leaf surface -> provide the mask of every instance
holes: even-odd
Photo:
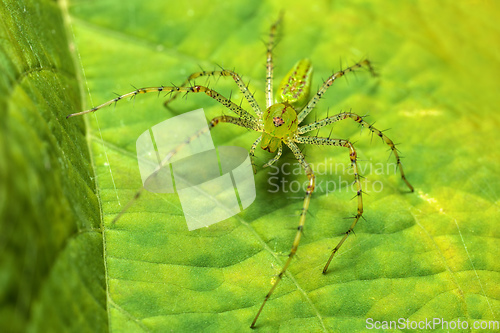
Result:
[[[317,188],[313,195],[303,237],[296,257],[264,310],[256,328],[266,332],[362,331],[373,321],[426,320],[467,321],[471,332],[475,320],[499,320],[499,255],[498,203],[500,183],[497,98],[500,48],[496,3],[485,1],[441,4],[427,1],[402,3],[391,2],[303,3],[292,1],[284,11],[284,21],[275,50],[275,84],[299,58],[310,58],[315,66],[313,89],[342,65],[367,57],[375,62],[379,77],[371,78],[365,70],[334,83],[307,122],[350,109],[366,118],[396,142],[404,157],[405,172],[417,191],[409,195],[396,172],[387,146],[347,120],[333,125],[332,138],[347,138],[356,143],[364,187],[364,216],[331,264],[328,274],[320,274],[328,256],[350,224],[356,208],[347,149],[302,146],[317,175]],[[141,186],[134,145],[139,135],[163,120],[203,107],[208,117],[231,113],[206,96],[189,95],[164,109],[163,100],[151,93],[86,116],[89,124],[88,134],[102,212],[107,317],[111,331],[249,331],[250,323],[286,259],[296,232],[306,178],[289,152],[284,154],[276,168],[260,170],[256,177],[257,199],[245,212],[208,228],[189,232],[177,195],[145,193],[114,226],[111,221]],[[69,8],[89,108],[113,98],[113,92],[125,93],[139,87],[181,84],[191,72],[233,67],[250,85],[259,103],[264,106],[265,49],[269,28],[283,8],[274,2],[205,3],[140,3],[72,1]],[[211,132],[216,146],[235,145],[249,148],[258,135],[254,132],[222,124]],[[208,80],[208,85],[237,102],[243,97],[231,79]],[[273,156],[259,149],[257,164],[262,165]],[[70,118],[64,126],[79,126],[82,119]],[[330,126],[317,135],[329,136]],[[99,281],[86,287],[105,285]],[[80,111],[75,103],[70,112]]]
[[[2,231],[0,265],[0,325],[2,332],[42,331],[47,332],[97,332],[107,330],[105,281],[99,208],[90,155],[84,134],[83,118],[69,124],[64,117],[71,110],[82,108],[76,72],[66,36],[67,30],[60,7],[54,1],[0,1],[0,115],[0,227]]]

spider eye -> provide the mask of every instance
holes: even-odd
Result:
[[[297,129],[297,116],[296,112],[290,104],[286,103],[277,103],[268,108],[264,116],[264,126],[265,132],[269,134],[274,137],[281,139],[288,137],[292,137],[295,133]]]
[[[275,127],[279,127],[284,124],[284,122],[283,118],[279,117],[273,117],[273,122]]]

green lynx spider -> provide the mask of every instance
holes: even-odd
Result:
[[[205,93],[238,116],[218,116],[211,120],[209,126],[210,130],[220,123],[230,123],[262,133],[252,145],[250,151],[251,160],[255,172],[254,156],[255,150],[258,145],[263,149],[277,154],[262,167],[273,165],[281,156],[283,144],[290,149],[306,173],[308,180],[308,184],[296,234],[288,258],[271,288],[265,297],[251,324],[251,328],[255,327],[256,322],[265,305],[281,280],[296,253],[302,234],[311,197],[315,187],[315,174],[296,144],[327,145],[349,148],[349,157],[354,173],[354,180],[357,190],[356,194],[358,203],[353,222],[331,254],[323,270],[325,274],[332,259],[352,231],[363,214],[362,192],[357,163],[357,153],[349,140],[303,135],[344,119],[351,119],[381,138],[390,148],[395,157],[403,180],[413,193],[413,187],[405,177],[398,152],[392,140],[368,123],[360,116],[351,112],[345,112],[316,121],[310,124],[299,126],[314,108],[327,89],[339,78],[346,74],[364,66],[374,75],[374,72],[369,60],[364,60],[334,74],[329,77],[314,96],[308,101],[312,74],[312,66],[310,61],[306,59],[300,60],[281,81],[275,103],[273,101],[273,51],[277,27],[281,22],[281,18],[271,26],[267,50],[266,73],[266,109],[264,113],[238,74],[230,70],[210,71],[203,71],[192,74],[180,87],[168,86],[140,88],[88,110],[68,115],[67,118],[94,112],[104,107],[115,103],[125,98],[152,92],[173,94],[168,103],[177,97],[179,93]],[[215,91],[205,86],[191,84],[195,78],[213,76],[231,76],[255,113],[255,116]],[[115,218],[113,224],[129,208],[131,203],[139,197],[143,187]],[[165,161],[181,148],[179,147],[167,155]],[[202,133],[198,133],[182,145],[187,144]]]

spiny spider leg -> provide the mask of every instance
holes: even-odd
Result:
[[[334,249],[323,270],[323,274],[325,274],[334,255],[338,250],[347,238],[361,217],[363,213],[362,188],[361,190],[360,176],[358,171],[357,160],[357,154],[351,142],[347,140],[339,139],[333,139],[318,137],[300,137],[296,139],[297,142],[302,143],[316,145],[324,145],[339,146],[348,148],[350,152],[350,156],[351,164],[354,170],[354,176],[357,189],[358,206],[354,221],[341,240],[338,244]]]
[[[65,118],[68,118],[94,112],[128,97],[134,97],[140,94],[155,92],[159,92],[170,93],[174,92],[197,93],[202,92],[211,97],[232,111],[243,119],[248,121],[254,127],[259,128],[261,127],[256,119],[249,113],[236,104],[215,91],[206,87],[196,85],[198,86],[186,87],[155,87],[141,88],[117,97],[116,98],[91,109],[71,114]]]
[[[266,89],[265,93],[266,99],[266,109],[273,105],[273,65],[273,51],[275,44],[275,40],[277,28],[282,20],[283,12],[281,12],[280,16],[276,22],[272,25],[270,30],[269,39],[267,46],[266,69]]]
[[[159,164],[152,174],[156,174],[159,170],[167,165],[173,156],[179,152],[182,148],[189,144],[193,141],[198,138],[207,131],[211,131],[214,127],[221,123],[228,123],[236,125],[241,127],[248,128],[252,129],[256,131],[261,131],[255,124],[245,119],[230,116],[222,115],[224,116],[219,116],[212,119],[207,127],[190,136],[187,140],[180,144],[169,152],[167,154]],[[130,207],[138,200],[142,193],[145,189],[144,185],[143,185],[116,216],[111,223],[115,224]]]
[[[249,90],[247,85],[245,85],[241,78],[238,74],[233,71],[229,70],[222,70],[220,71],[202,71],[191,74],[185,81],[182,85],[183,87],[190,85],[192,81],[199,77],[208,77],[215,76],[226,77],[231,76],[234,80],[243,94],[246,99],[259,119],[262,117],[262,111],[260,107],[256,101],[253,95]],[[174,92],[170,98],[166,101],[164,103],[165,106],[172,102],[172,101],[176,99],[180,92]]]
[[[323,127],[341,120],[347,119],[351,119],[357,122],[362,126],[367,128],[373,133],[381,138],[390,148],[394,155],[396,159],[397,164],[397,168],[399,168],[401,175],[401,177],[406,184],[412,193],[414,191],[413,187],[406,178],[401,161],[401,159],[399,155],[395,145],[392,140],[387,137],[383,132],[377,129],[363,119],[363,117],[351,112],[344,112],[315,122],[298,128],[298,133],[303,134]]]
[[[354,71],[354,70],[363,66],[367,66],[373,76],[376,76],[372,66],[369,60],[366,59],[354,65],[333,74],[324,82],[322,86],[306,106],[302,109],[298,115],[298,123],[300,124],[304,119],[314,108],[319,100],[330,86],[332,85],[335,80],[345,75],[346,73]]]
[[[311,197],[315,187],[315,176],[309,164],[306,162],[302,153],[295,143],[290,140],[283,141],[291,150],[305,171],[309,181],[304,199],[303,206],[300,216],[299,224],[296,235],[293,242],[292,248],[282,269],[265,298],[254,319],[250,327],[255,329],[255,324],[263,308],[281,280],[292,260],[297,250],[302,234]]]

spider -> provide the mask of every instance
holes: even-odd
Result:
[[[353,230],[363,213],[362,191],[358,169],[356,151],[350,140],[304,135],[342,120],[350,119],[369,129],[373,134],[378,136],[388,145],[395,157],[402,178],[410,190],[415,191],[405,176],[399,154],[392,140],[383,133],[365,121],[363,117],[351,112],[344,112],[307,124],[302,124],[304,120],[316,106],[321,97],[336,80],[348,73],[365,66],[372,75],[376,75],[370,62],[366,59],[333,74],[325,81],[313,97],[309,99],[312,73],[312,65],[309,59],[299,60],[280,83],[275,102],[273,98],[273,51],[277,29],[283,19],[281,14],[279,18],[271,27],[267,44],[265,101],[267,108],[263,111],[248,88],[236,72],[222,68],[218,71],[202,71],[194,73],[180,86],[166,86],[141,88],[120,96],[91,109],[71,114],[67,118],[94,112],[128,97],[133,98],[139,94],[155,92],[160,93],[173,94],[166,104],[175,99],[179,93],[204,93],[215,100],[234,113],[236,116],[221,115],[214,118],[209,123],[209,130],[222,123],[229,123],[261,133],[251,146],[250,155],[254,172],[256,172],[255,160],[255,151],[258,146],[271,153],[277,154],[262,167],[271,166],[281,157],[284,145],[289,148],[305,172],[308,179],[308,183],[296,233],[291,250],[285,263],[269,291],[266,295],[251,324],[250,328],[255,328],[256,323],[265,305],[281,280],[297,251],[301,239],[312,194],[315,188],[315,174],[297,144],[305,144],[321,146],[335,146],[347,148],[356,186],[357,210],[352,223],[340,241],[332,251],[323,269],[325,275],[334,256]],[[252,109],[253,115],[227,98],[207,86],[192,84],[193,80],[200,77],[232,77]],[[143,187],[115,218],[112,223],[116,222],[129,207],[132,201],[138,199]],[[175,150],[168,153],[163,163],[175,154]],[[201,133],[198,133],[182,145],[187,144]]]

